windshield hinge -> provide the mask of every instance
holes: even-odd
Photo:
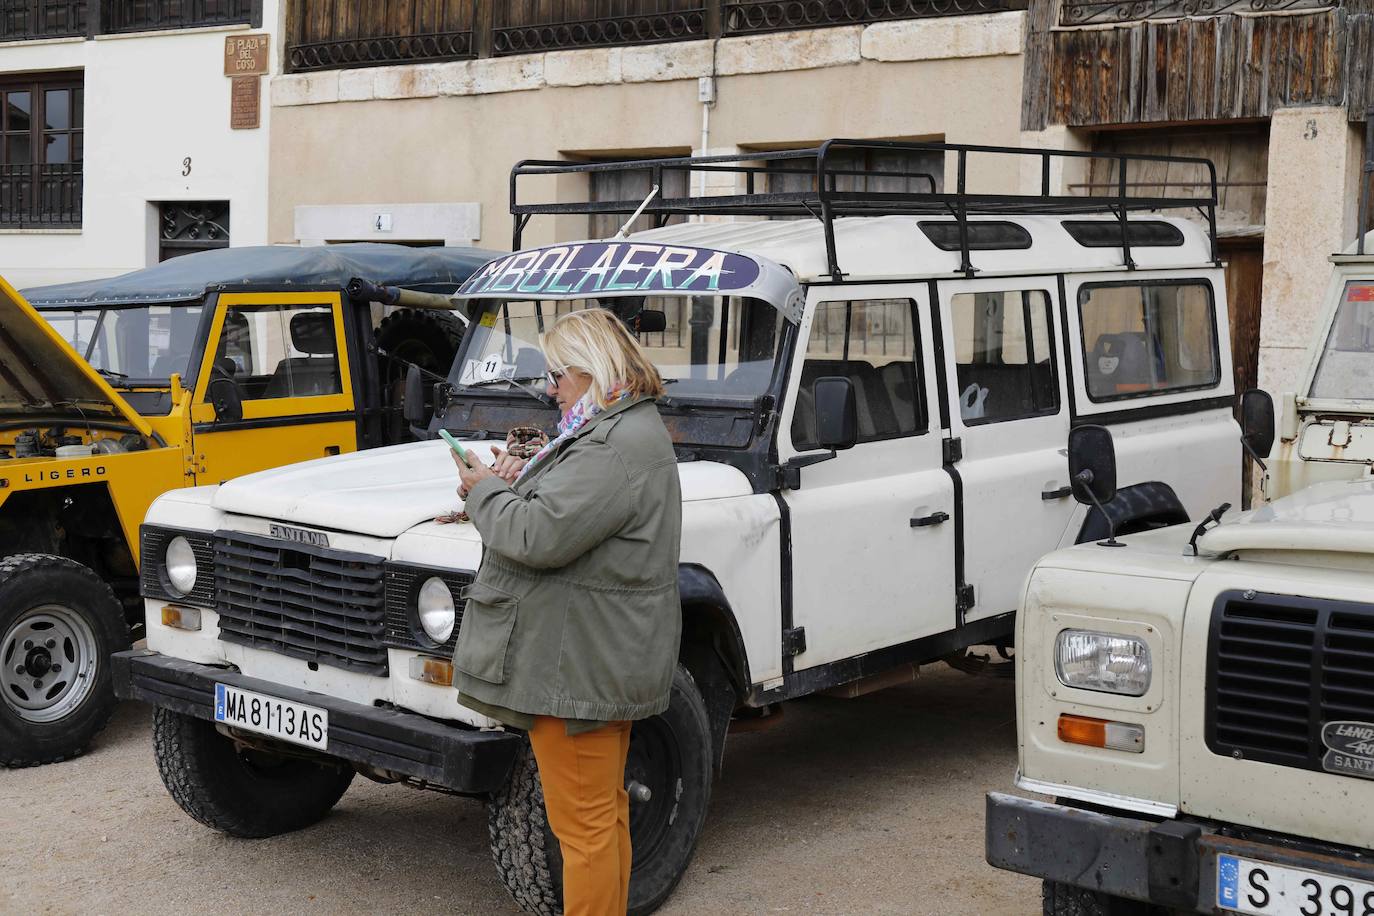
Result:
[[[956,610],[961,620],[964,614],[968,611],[974,608],[976,602],[974,587],[970,584],[960,584],[956,590]]]
[[[832,450],[826,453],[797,456],[780,465],[773,466],[775,489],[797,490],[801,489],[801,468],[837,458],[837,452]]]
[[[943,456],[943,464],[948,465],[956,463],[963,459],[962,444],[962,440],[957,437],[942,440]]]

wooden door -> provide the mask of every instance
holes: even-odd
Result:
[[[1258,386],[1257,368],[1260,339],[1260,305],[1262,297],[1263,238],[1225,239],[1220,242],[1220,251],[1225,267],[1234,382],[1237,395]],[[1252,494],[1253,463],[1247,460],[1243,462],[1243,506],[1249,509]],[[1239,396],[1236,409],[1239,420]]]
[[[1238,393],[1258,386],[1257,371],[1260,334],[1260,312],[1262,277],[1262,239],[1221,240],[1220,251],[1225,267],[1235,389]]]

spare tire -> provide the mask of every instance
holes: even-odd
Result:
[[[407,425],[403,418],[405,379],[410,362],[441,376],[447,375],[455,357],[464,332],[463,324],[454,314],[436,310],[400,309],[385,317],[375,332],[376,347],[387,355],[379,354],[379,376],[386,413],[386,441],[391,443],[409,440]],[[426,385],[426,408],[433,407],[429,401],[431,386]]]

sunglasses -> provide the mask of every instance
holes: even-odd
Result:
[[[561,381],[566,374],[566,367],[559,369],[547,371],[544,377],[550,386],[556,388],[560,385]]]

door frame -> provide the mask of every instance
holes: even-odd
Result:
[[[283,421],[294,423],[337,422],[347,416],[357,421],[357,400],[354,394],[351,359],[355,351],[352,334],[344,315],[343,297],[338,290],[280,292],[221,292],[216,296],[192,397],[192,422],[197,429],[221,431],[284,425]],[[217,423],[213,407],[206,399],[214,356],[217,352],[227,309],[239,305],[327,305],[332,312],[342,391],[338,394],[266,399],[244,399],[243,404],[243,419],[229,423]]]

